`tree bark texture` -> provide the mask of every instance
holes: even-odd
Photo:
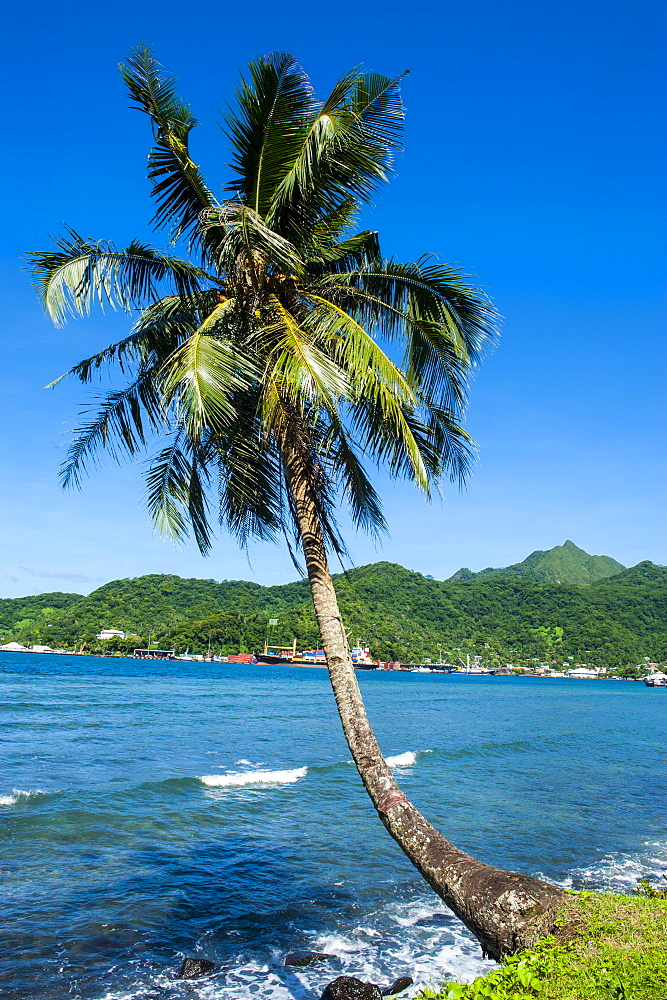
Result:
[[[419,812],[400,789],[381,752],[367,717],[353,665],[327,559],[325,546],[307,471],[299,454],[291,450],[283,455],[287,487],[291,495],[307,569],[313,601],[332,687],[347,742],[363,783],[385,827],[420,873],[445,903],[479,940],[485,953],[497,960],[532,945],[541,937],[554,931],[556,914],[567,898],[561,889],[538,879],[486,865],[452,845]]]

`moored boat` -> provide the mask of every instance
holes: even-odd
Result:
[[[297,651],[295,638],[291,647],[271,645],[265,643],[264,652],[256,654],[256,658],[259,663],[290,666],[326,666],[326,657],[324,651],[320,649]],[[376,665],[371,661],[369,648],[358,643],[350,652],[352,661],[355,669],[375,669]]]
[[[462,663],[454,672],[457,674],[462,674],[475,676],[486,675],[490,675],[496,673],[494,668],[483,667],[480,656],[475,656],[471,663],[470,655],[467,653],[465,665]]]
[[[291,647],[265,644],[263,652],[256,654],[256,658],[259,663],[292,666],[326,666],[326,658],[323,650],[305,650],[301,652],[296,650],[296,637]]]

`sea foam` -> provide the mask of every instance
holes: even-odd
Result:
[[[667,843],[663,841],[646,841],[642,851],[635,853],[613,852],[607,853],[587,865],[574,869],[569,877],[560,883],[568,888],[587,887],[624,893],[633,891],[640,880],[646,878],[657,887],[664,888],[664,873],[667,866]]]
[[[11,806],[27,799],[47,794],[47,793],[39,789],[29,790],[13,789],[11,795],[0,795],[0,806]]]
[[[338,911],[327,914],[328,929],[296,931],[299,947],[336,956],[326,964],[287,970],[283,966],[286,943],[281,942],[268,962],[244,952],[227,958],[223,965],[224,985],[212,981],[199,995],[202,1000],[242,1000],[250,996],[257,1000],[310,1000],[320,994],[324,984],[340,975],[353,976],[369,982],[388,984],[400,974],[410,974],[416,982],[412,991],[434,986],[453,978],[469,981],[497,966],[491,961],[483,959],[477,942],[449,911],[433,913],[441,908],[438,900],[420,892],[417,897],[404,901],[385,898],[355,907],[353,912]],[[293,941],[294,929],[289,933]]]
[[[408,751],[401,754],[390,756],[385,758],[386,763],[391,767],[402,767],[414,765],[416,763],[417,751]]]
[[[209,787],[237,787],[249,785],[291,784],[306,776],[308,767],[301,767],[287,770],[259,770],[228,774],[209,775],[201,776],[200,780]]]

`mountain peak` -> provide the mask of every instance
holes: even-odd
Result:
[[[569,539],[563,544],[546,551],[538,550],[534,551],[522,562],[503,568],[487,568],[477,573],[473,573],[467,569],[461,569],[449,578],[450,582],[461,582],[477,579],[496,578],[520,580],[529,580],[546,583],[587,586],[622,572],[626,567],[609,556],[590,555]]]

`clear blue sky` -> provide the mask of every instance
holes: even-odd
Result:
[[[489,291],[504,317],[503,339],[475,380],[468,425],[480,446],[480,463],[465,495],[446,490],[443,501],[426,507],[414,489],[383,484],[392,534],[378,551],[364,538],[350,539],[356,565],[384,558],[442,579],[458,568],[509,564],[570,538],[589,552],[612,555],[628,566],[646,558],[667,564],[665,504],[664,186],[665,10],[659,0],[565,0],[556,4],[523,0],[315,5],[298,1],[244,4],[134,0],[105,3],[13,4],[3,31],[4,119],[2,263],[2,381],[0,597],[52,590],[88,591],[108,580],[154,572],[283,583],[295,575],[286,553],[269,545],[252,550],[252,565],[224,535],[207,561],[192,546],[179,551],[154,536],[142,506],[140,470],[103,464],[79,493],[60,493],[56,472],[86,390],[72,383],[46,393],[41,386],[123,332],[124,318],[98,315],[56,331],[43,316],[19,264],[23,251],[47,247],[47,235],[66,221],[86,235],[124,242],[134,235],[147,238],[151,208],[144,168],[150,138],[146,118],[130,110],[115,66],[139,40],[149,41],[202,122],[192,144],[214,187],[226,180],[224,140],[214,123],[246,61],[271,49],[293,50],[322,94],[343,71],[359,63],[389,75],[412,69],[403,89],[409,117],[396,179],[379,195],[365,222],[381,232],[385,253],[407,259],[432,250],[470,270]]]

